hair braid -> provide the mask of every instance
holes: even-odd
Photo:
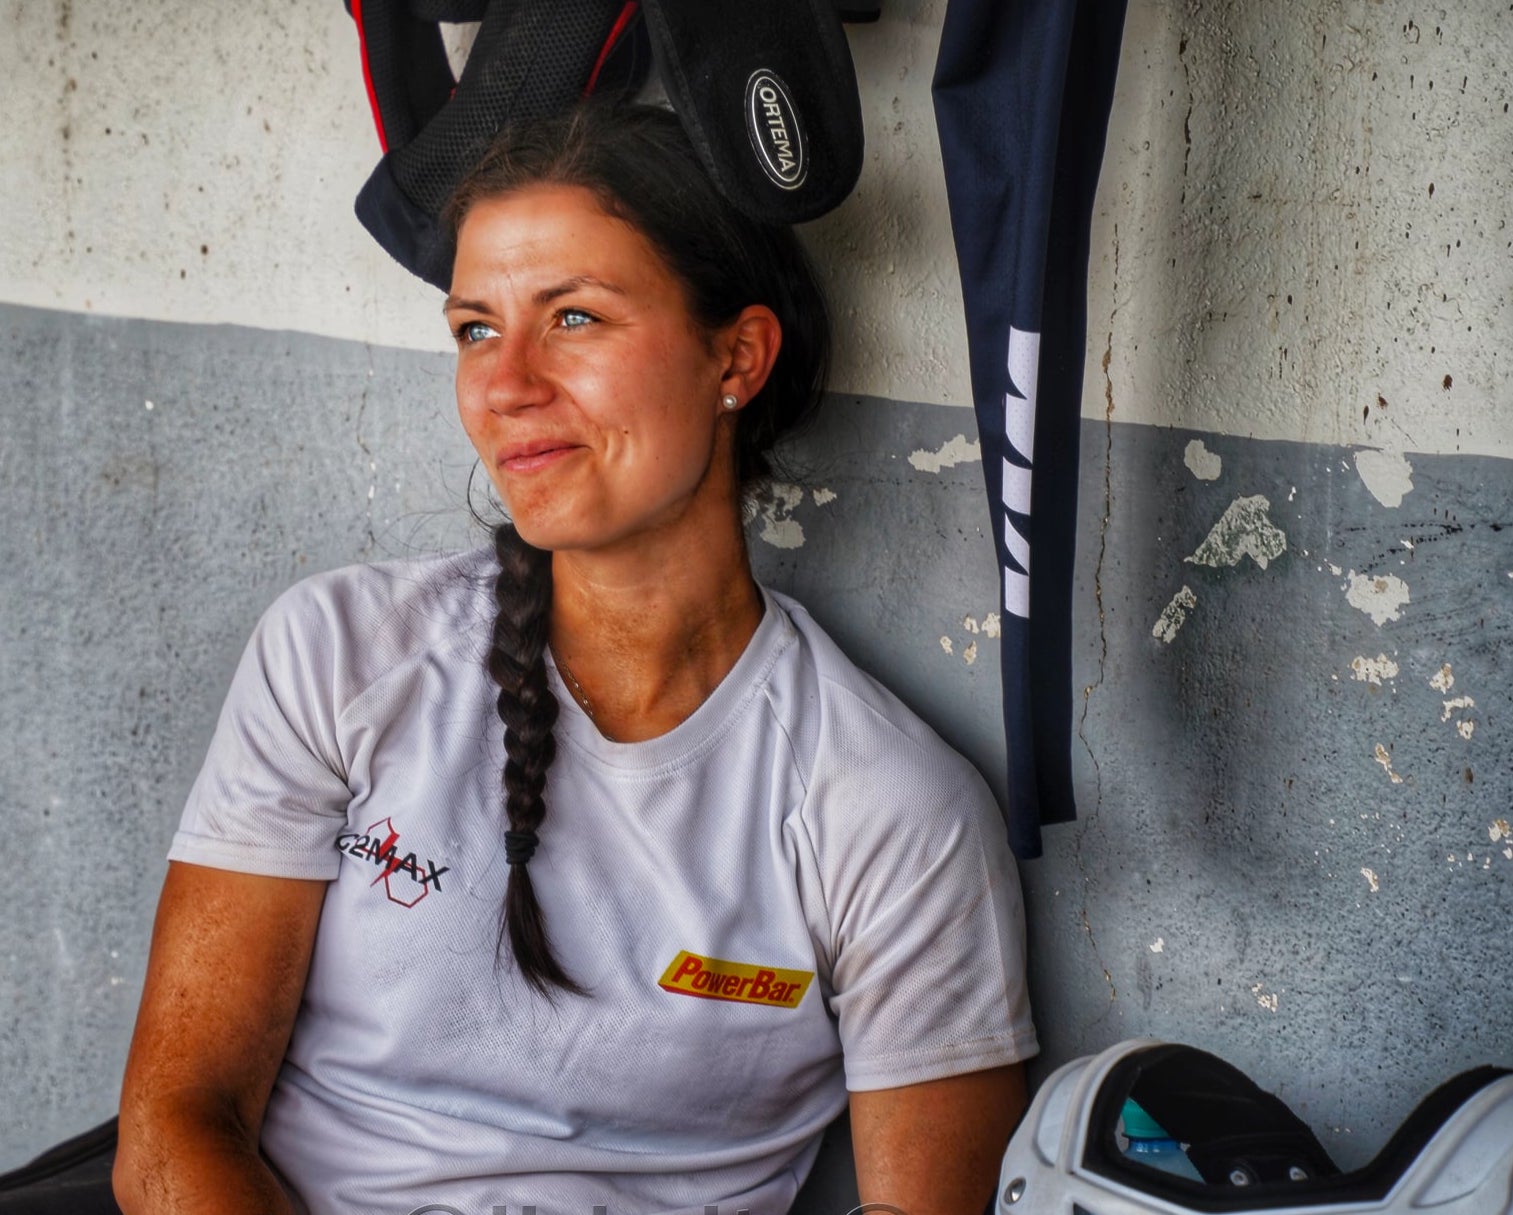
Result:
[[[543,793],[556,750],[553,728],[560,708],[547,680],[546,655],[552,593],[551,554],[527,544],[508,521],[495,528],[494,539],[500,570],[495,585],[496,613],[487,667],[500,689],[496,708],[503,723],[507,759],[502,774],[507,815],[506,856],[509,865],[500,942],[507,935],[521,975],[544,996],[555,986],[581,996],[586,991],[565,972],[553,953],[527,868],[546,809]]]

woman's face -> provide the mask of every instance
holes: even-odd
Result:
[[[724,335],[702,333],[689,313],[682,286],[638,230],[604,213],[591,193],[579,187],[542,185],[475,204],[460,228],[446,316],[459,344],[456,384],[461,421],[523,538],[540,548],[601,550],[666,528],[708,526],[708,512],[736,510],[731,417],[721,420],[720,395],[730,356]]]

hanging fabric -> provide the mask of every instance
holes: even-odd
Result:
[[[1071,595],[1076,535],[1080,401],[1086,324],[1086,284],[1091,216],[1119,57],[1126,0],[949,0],[932,89],[968,329],[970,370],[1001,588],[1002,667],[1011,847],[1022,860],[1041,855],[1041,825],[1075,818],[1071,769]]]

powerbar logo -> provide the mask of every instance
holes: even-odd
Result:
[[[697,955],[681,950],[659,980],[659,986],[666,991],[704,998],[791,1008],[798,1006],[814,976],[813,972],[763,967]]]
[[[759,69],[749,77],[745,91],[745,111],[749,137],[763,172],[779,188],[789,190],[798,188],[806,178],[808,165],[804,138],[796,107],[785,84],[774,74],[764,69]]]

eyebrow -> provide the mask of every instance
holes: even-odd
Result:
[[[627,294],[625,289],[614,283],[587,275],[576,275],[550,286],[542,288],[533,294],[532,302],[537,305],[543,305],[584,288],[595,288],[622,296]],[[448,294],[441,307],[444,313],[459,310],[486,312],[490,310],[484,302]]]

